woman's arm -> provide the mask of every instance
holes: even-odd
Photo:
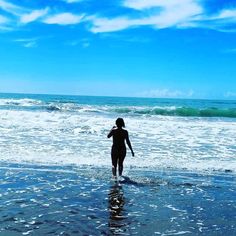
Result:
[[[134,156],[134,154],[131,143],[129,139],[128,131],[127,130],[126,137],[126,142],[130,150],[131,150],[132,156]]]
[[[109,138],[113,135],[113,131],[116,127],[117,126],[113,126],[113,127],[110,131],[107,136],[107,138]]]

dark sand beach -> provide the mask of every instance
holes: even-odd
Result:
[[[199,173],[170,170],[149,171],[144,169],[129,169],[124,172],[125,177],[117,181],[111,180],[111,173],[109,168],[98,168],[87,166],[82,167],[70,166],[37,166],[1,163],[0,174],[1,178],[0,185],[0,234],[5,236],[16,235],[236,235],[236,197],[235,175],[231,173]]]

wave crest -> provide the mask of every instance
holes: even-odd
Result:
[[[30,106],[41,105],[42,103],[42,101],[34,99],[22,98],[24,99],[0,99],[0,106],[24,106],[22,107],[26,106]]]
[[[113,114],[143,115],[149,115],[153,116],[157,115],[162,116],[168,116],[191,117],[209,117],[236,118],[236,108],[219,108],[213,107],[203,108],[199,108],[188,106],[126,106],[114,105],[116,106],[105,104],[97,105],[85,104],[81,104],[78,102],[65,101],[50,100],[46,101],[34,99],[25,98],[19,99],[12,98],[10,99],[0,99],[0,109],[8,109],[33,110],[55,112],[67,112],[90,113]]]
[[[212,108],[200,109],[188,107],[181,107],[177,108],[169,107],[160,107],[156,108],[145,108],[141,109],[133,108],[134,109],[128,108],[118,108],[114,109],[114,112],[121,113],[148,115],[154,115],[171,116],[192,117],[221,117],[236,118],[236,109],[224,109]]]

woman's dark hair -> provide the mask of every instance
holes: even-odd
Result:
[[[125,127],[125,124],[123,118],[119,118],[116,120],[116,124],[118,128]]]

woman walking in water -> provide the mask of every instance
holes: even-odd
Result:
[[[124,120],[122,118],[118,118],[116,121],[116,126],[113,127],[107,136],[108,138],[113,137],[113,143],[111,152],[112,164],[112,172],[114,179],[116,176],[117,169],[117,165],[118,163],[119,176],[121,176],[123,171],[123,162],[125,158],[126,154],[126,149],[125,140],[132,153],[132,156],[134,156],[134,154],[129,138],[128,131],[122,128],[126,127],[125,126]]]

